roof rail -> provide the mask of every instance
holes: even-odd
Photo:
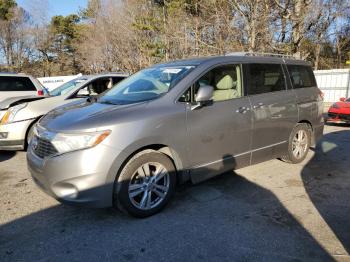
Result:
[[[298,59],[292,55],[280,54],[272,53],[254,52],[233,52],[231,53],[227,53],[226,56],[256,56],[273,57],[283,58],[292,59]]]

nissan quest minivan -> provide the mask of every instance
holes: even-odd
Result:
[[[28,167],[36,184],[47,193],[61,202],[92,207],[105,207],[114,206],[136,217],[146,217],[159,212],[168,202],[173,195],[176,184],[188,181],[196,184],[226,171],[240,168],[275,158],[294,164],[303,161],[309,149],[322,135],[324,126],[322,94],[318,88],[310,65],[303,61],[285,57],[248,53],[177,61],[157,65],[143,70],[122,81],[98,98],[65,107],[60,107],[50,112],[36,124],[27,154]]]

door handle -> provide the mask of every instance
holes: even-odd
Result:
[[[243,107],[239,107],[236,111],[236,113],[239,113],[243,114],[250,110],[250,108],[249,107],[241,106]]]
[[[265,107],[264,106],[264,104],[260,102],[261,103],[257,103],[259,104],[253,106],[253,109],[257,109]]]

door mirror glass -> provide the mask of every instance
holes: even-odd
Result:
[[[342,102],[343,102],[347,99],[345,97],[341,97],[339,100]]]
[[[204,85],[199,88],[197,93],[195,99],[196,102],[202,104],[200,103],[204,103],[212,101],[213,97],[214,88],[212,86],[208,85]]]

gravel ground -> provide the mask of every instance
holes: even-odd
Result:
[[[224,174],[218,177],[195,186],[188,184],[178,188],[174,200],[158,215],[145,219],[136,219],[122,214],[112,209],[86,209],[61,205],[35,187],[26,168],[25,153],[0,152],[0,261],[163,261],[305,261],[350,261],[350,153],[350,126],[326,126],[324,137],[316,149],[311,151],[303,164],[291,165],[275,160]]]

